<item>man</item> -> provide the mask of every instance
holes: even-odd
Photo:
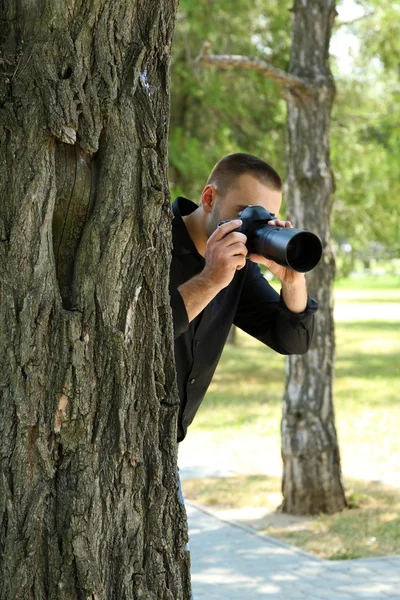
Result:
[[[317,304],[307,294],[304,274],[287,269],[260,255],[252,254],[247,259],[246,236],[242,233],[233,231],[242,223],[236,215],[248,205],[260,205],[272,213],[278,214],[282,199],[282,182],[275,170],[262,160],[252,155],[239,153],[227,156],[218,162],[212,171],[202,192],[200,207],[184,197],[177,198],[173,205],[173,249],[170,278],[170,288],[175,340],[175,356],[180,403],[178,422],[178,442],[182,442],[207,390],[233,323],[281,354],[301,354],[308,351],[311,341]],[[276,293],[263,276],[257,263],[265,265],[281,282],[281,294]],[[268,224],[292,228],[291,222],[274,219]],[[233,221],[218,226],[219,222],[228,219]],[[180,499],[184,503],[178,476]]]
[[[173,250],[170,279],[170,289],[175,339],[175,355],[180,403],[178,423],[178,442],[182,441],[204,397],[218,362],[230,329],[234,324],[281,354],[304,354],[309,349],[312,338],[317,303],[308,297],[304,274],[292,271],[260,255],[252,254],[247,259],[246,236],[242,233],[233,231],[242,223],[236,215],[248,205],[260,205],[277,216],[282,200],[282,182],[276,171],[264,161],[252,155],[239,153],[227,156],[218,162],[212,171],[202,192],[200,206],[181,196],[173,203]],[[261,273],[258,263],[266,266],[281,282],[281,294],[276,293]],[[269,225],[292,227],[291,223],[275,218]],[[229,219],[233,220],[218,227],[218,222]]]

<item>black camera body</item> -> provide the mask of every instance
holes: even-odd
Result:
[[[242,221],[242,225],[233,231],[243,232],[247,237],[246,245],[250,253],[259,254],[285,267],[298,272],[306,272],[312,270],[318,263],[322,255],[322,245],[319,237],[314,233],[304,230],[268,225],[269,221],[274,220],[276,216],[261,206],[250,205],[239,212],[238,216]],[[226,222],[222,220],[219,225]]]

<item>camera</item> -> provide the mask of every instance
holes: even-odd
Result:
[[[239,231],[247,236],[246,246],[249,252],[262,255],[266,258],[274,261],[282,266],[298,272],[307,272],[313,269],[318,263],[322,255],[322,246],[320,238],[314,233],[304,230],[268,225],[268,222],[275,219],[275,215],[261,206],[249,205],[239,212],[238,216],[242,221],[242,225],[233,231]],[[229,221],[222,221],[217,225],[221,225]]]

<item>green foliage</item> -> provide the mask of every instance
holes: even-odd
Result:
[[[365,81],[351,79],[340,83],[337,101],[334,108],[332,126],[332,161],[336,179],[336,190],[334,210],[334,230],[336,238],[347,238],[356,250],[366,249],[370,241],[378,241],[393,248],[398,244],[400,231],[400,214],[398,206],[398,199],[400,192],[400,175],[397,164],[399,159],[400,147],[399,131],[392,127],[394,114],[399,112],[400,104],[394,95],[389,99],[387,93],[375,86],[371,89]],[[387,109],[382,112],[382,106]]]
[[[337,239],[347,239],[356,251],[362,251],[366,259],[373,257],[377,250],[377,246],[369,245],[371,241],[380,242],[389,257],[398,255],[400,248],[400,212],[398,206],[398,198],[400,194],[400,173],[398,168],[400,153],[400,123],[398,117],[400,110],[400,86],[398,69],[400,48],[400,5],[388,1],[364,0],[360,3],[368,16],[347,27],[348,32],[356,36],[360,44],[352,72],[346,75],[336,71],[338,92],[333,110],[331,137],[332,163],[336,178],[336,189],[333,217],[334,234]]]
[[[212,43],[211,52],[219,54],[241,54],[269,60],[282,68],[287,68],[288,61],[290,20],[288,10],[290,3],[271,0],[267,3],[259,1],[250,4],[244,0],[227,1],[183,0],[180,6],[172,54],[171,112],[169,157],[170,163],[170,182],[172,195],[182,194],[197,200],[210,170],[221,157],[232,152],[243,151],[262,156],[283,174],[285,161],[285,134],[286,108],[279,86],[258,73],[233,69],[220,69],[200,66],[194,61],[206,39]]]
[[[386,72],[398,70],[399,60],[400,38],[400,5],[392,0],[361,0],[357,3],[364,8],[366,14],[369,14],[368,18],[358,21],[353,28],[354,31],[361,42],[364,51],[361,57],[367,67],[371,58],[378,59],[384,68]]]

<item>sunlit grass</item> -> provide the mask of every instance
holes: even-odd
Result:
[[[305,522],[299,527],[294,527],[292,531],[288,530],[267,528],[265,532],[282,540],[300,547],[319,556],[333,560],[376,556],[397,555],[400,551],[400,494],[398,489],[387,486],[353,480],[346,480],[347,486],[347,495],[350,504],[350,508],[334,515],[321,515],[316,519]]]
[[[344,278],[336,280],[335,285],[335,291],[346,290],[353,290],[357,292],[365,292],[369,293],[373,290],[381,290],[386,294],[387,291],[396,290],[398,295],[400,284],[400,275],[386,275],[382,276],[372,275],[367,275],[363,276],[350,278]]]

